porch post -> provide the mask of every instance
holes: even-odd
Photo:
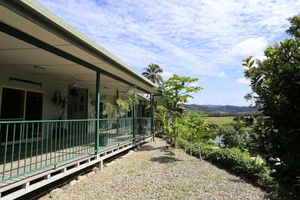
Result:
[[[95,110],[96,115],[95,132],[95,154],[98,154],[99,152],[99,142],[100,120],[100,73],[98,70],[96,73],[96,103]]]
[[[150,96],[150,100],[151,112],[151,131],[153,142],[154,140],[154,96],[151,92]]]

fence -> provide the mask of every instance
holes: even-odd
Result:
[[[62,165],[71,160],[78,159],[85,156],[95,154],[95,141],[96,119],[84,119],[82,120],[50,120],[28,121],[0,121],[0,135],[1,139],[0,154],[0,184],[17,177]],[[143,139],[151,135],[151,118],[136,118],[134,122],[132,118],[100,119],[99,124],[99,150],[100,152],[115,145],[130,141],[134,142],[138,140]]]

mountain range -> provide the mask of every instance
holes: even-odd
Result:
[[[187,110],[191,110],[200,113],[205,114],[209,116],[219,116],[242,115],[249,115],[247,114],[255,115],[259,113],[258,109],[255,107],[244,106],[224,105],[206,105],[188,104],[184,104],[182,107]]]

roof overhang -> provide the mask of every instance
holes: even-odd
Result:
[[[0,31],[22,40],[57,55],[90,69],[94,70],[114,78],[131,86],[135,86],[141,91],[149,93],[157,93],[157,86],[141,75],[137,73],[126,64],[113,55],[96,43],[79,32],[59,18],[43,7],[35,1],[21,0],[17,1],[5,0],[0,0]]]

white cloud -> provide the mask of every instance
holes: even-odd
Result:
[[[241,42],[234,46],[231,53],[235,56],[240,56],[244,57],[253,56],[254,58],[262,56],[265,48],[267,47],[268,43],[265,37],[259,37],[257,38],[249,38]]]
[[[173,76],[174,73],[167,71],[163,71],[162,76],[164,81],[165,80],[166,80]]]
[[[136,1],[129,0],[119,1],[115,0],[111,1],[71,0],[65,0],[63,7],[60,0],[38,0],[73,25],[88,35],[131,65],[137,68],[141,68],[152,62],[160,63],[168,71],[188,72],[196,76],[202,76],[225,77],[226,71],[221,67],[233,61],[236,55],[250,55],[261,56],[263,48],[267,45],[266,37],[275,37],[278,30],[283,31],[282,26],[287,26],[286,18],[297,12],[300,7],[299,1],[282,1],[278,2],[257,0],[247,1],[222,0],[210,1],[195,1],[191,0],[181,1],[140,0]]]
[[[284,30],[288,28],[288,18],[300,12],[300,0],[282,0],[278,1],[270,0],[204,0],[200,1],[190,0],[150,0],[121,0],[112,0],[108,1],[100,0],[65,0],[62,7],[62,0],[37,0],[69,23],[93,39],[127,63],[140,71],[150,63],[158,63],[165,71],[164,78],[169,77],[171,73],[187,75],[194,77],[211,77],[218,79],[229,80],[242,75],[241,60],[250,55],[259,58],[263,57],[263,49],[268,45],[282,38]]]
[[[250,85],[250,80],[247,79],[243,77],[239,78],[237,81],[237,83],[242,84]]]

